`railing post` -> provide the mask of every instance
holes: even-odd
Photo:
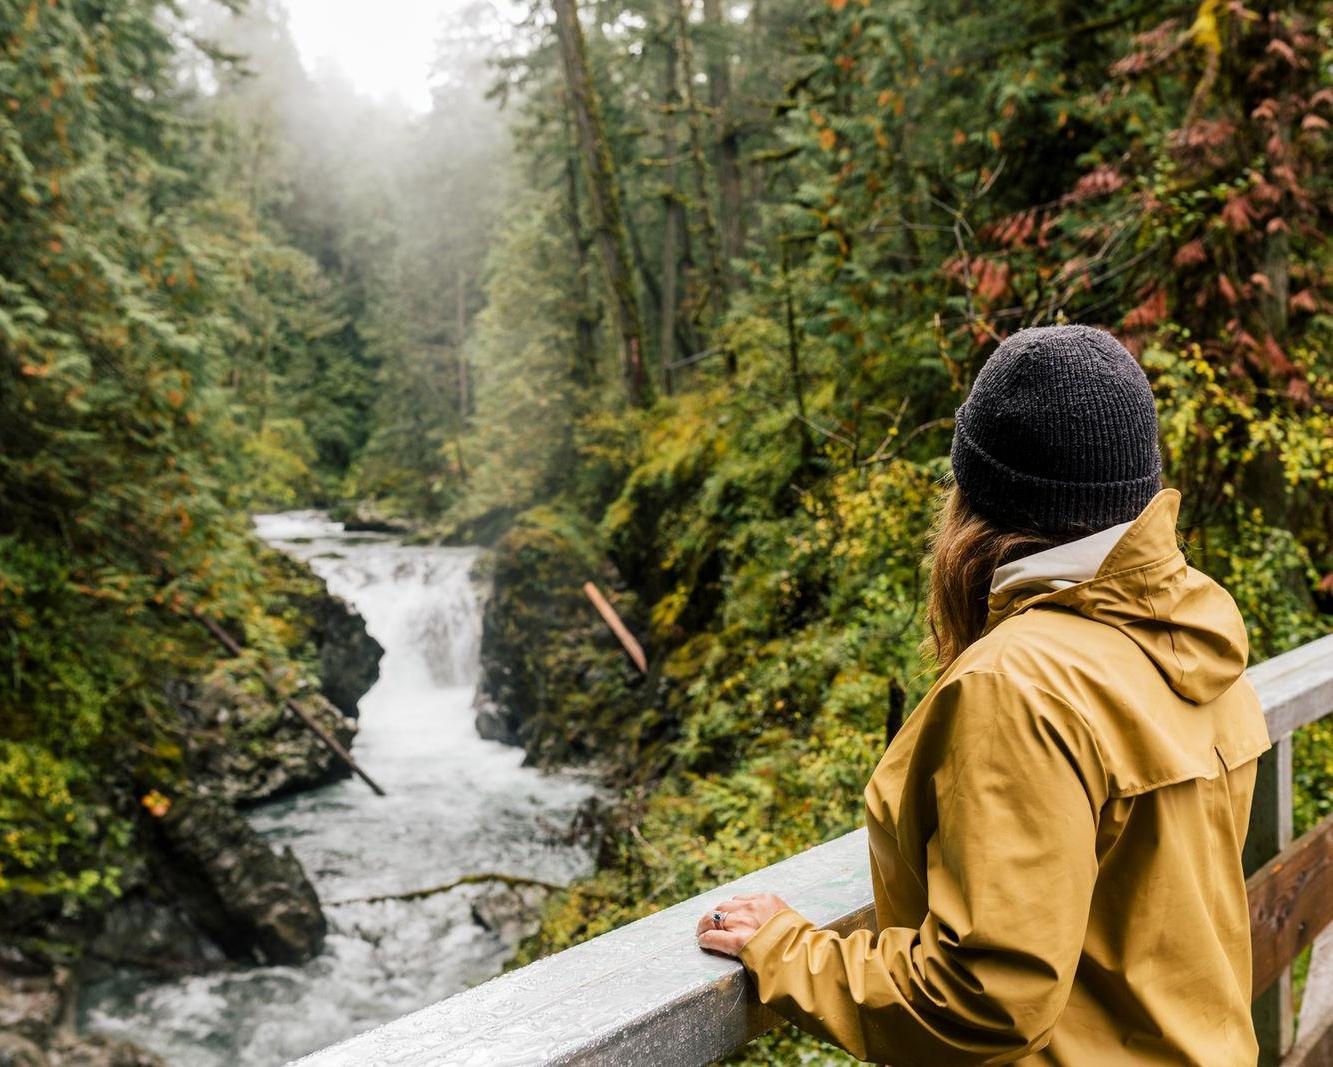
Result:
[[[1272,749],[1260,758],[1248,833],[1244,851],[1244,865],[1247,876],[1257,870],[1292,841],[1292,739],[1288,734],[1274,742]],[[1276,1067],[1293,1042],[1293,1022],[1291,973],[1288,967],[1277,982],[1253,1002],[1252,1014],[1260,1048],[1258,1067]]]

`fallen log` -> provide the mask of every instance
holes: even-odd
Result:
[[[465,875],[448,883],[430,887],[398,893],[384,894],[326,902],[324,907],[335,907],[361,903],[375,903],[393,900],[411,901],[449,891],[462,886],[490,882],[499,882],[511,888],[527,886],[536,886],[552,891],[557,891],[566,887],[536,879],[498,873],[481,873]]]
[[[624,624],[615,610],[592,581],[588,581],[583,585],[583,590],[602,618],[618,639],[629,656],[641,673],[647,673],[647,662],[643,648]]]

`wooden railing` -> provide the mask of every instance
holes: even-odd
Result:
[[[1260,1067],[1333,1067],[1333,933],[1320,940],[1312,960],[1298,1033],[1293,1026],[1291,962],[1333,919],[1333,815],[1292,843],[1292,733],[1333,712],[1333,636],[1329,636],[1257,665],[1248,672],[1263,702],[1272,748],[1261,760],[1245,855],[1250,903],[1254,968],[1254,1018],[1261,1046]]]
[[[815,923],[844,931],[872,924],[873,916],[865,835],[863,829],[813,849],[297,1061],[303,1067],[435,1067],[453,1063],[493,1067],[509,1064],[703,1065],[724,1057],[779,1021],[754,998],[752,987],[738,963],[700,953],[692,936],[697,917],[715,902],[739,892],[775,891]],[[1274,747],[1261,761],[1246,855],[1254,952],[1255,1021],[1262,1047],[1260,1064],[1288,1067],[1333,1067],[1333,927],[1319,936],[1333,917],[1333,817],[1292,843],[1291,733],[1333,711],[1333,635],[1256,666],[1249,672],[1261,698]],[[1312,942],[1315,946],[1297,1031],[1293,1024],[1290,969],[1295,955]]]

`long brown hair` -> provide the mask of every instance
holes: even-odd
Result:
[[[1003,563],[1053,546],[1069,539],[1027,530],[1005,528],[985,518],[968,505],[956,485],[951,488],[937,510],[930,537],[930,573],[927,600],[928,635],[923,648],[941,670],[948,667],[966,648],[982,635],[988,613],[987,600],[994,572]]]

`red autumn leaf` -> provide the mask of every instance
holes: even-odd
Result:
[[[1224,299],[1230,304],[1234,305],[1237,301],[1238,295],[1234,286],[1226,274],[1221,274],[1218,278],[1218,287]]]
[[[1325,593],[1333,594],[1333,572],[1330,572],[1321,579],[1317,586],[1318,590]]]
[[[1281,199],[1281,191],[1274,185],[1260,178],[1249,194],[1252,199],[1258,203],[1275,204]]]
[[[1234,139],[1236,132],[1235,124],[1226,120],[1203,120],[1193,124],[1181,131],[1181,137],[1186,147],[1193,149],[1217,148],[1231,143]]]
[[[1202,240],[1195,239],[1180,247],[1173,258],[1173,264],[1177,267],[1185,267],[1206,261],[1207,255]]]
[[[1134,308],[1125,316],[1123,324],[1127,330],[1137,330],[1149,327],[1166,318],[1167,308],[1166,290],[1162,287],[1156,287],[1143,302]]]
[[[1297,55],[1290,45],[1284,41],[1275,38],[1269,41],[1266,51],[1275,54],[1279,56],[1292,66],[1296,66],[1300,65]]]
[[[1292,295],[1289,300],[1289,306],[1292,311],[1300,311],[1308,313],[1315,313],[1318,309],[1318,302],[1313,292],[1309,287]]]
[[[1265,227],[1268,234],[1274,234],[1280,232],[1288,232],[1289,228],[1284,220],[1280,217],[1271,218]]]
[[[1049,231],[1056,225],[1056,217],[1052,214],[1048,214],[1043,219],[1038,234],[1037,243],[1040,248],[1044,249],[1048,247],[1050,242],[1048,236]]]
[[[1115,192],[1124,185],[1125,179],[1110,165],[1102,165],[1081,177],[1075,185],[1072,191],[1066,199],[1071,202],[1082,200]]]
[[[1272,173],[1288,191],[1299,195],[1301,192],[1294,170],[1288,165],[1273,167]]]
[[[981,260],[980,269],[975,281],[977,294],[987,302],[994,302],[1008,290],[1010,268],[1007,263],[999,263],[989,260]]]
[[[1251,118],[1257,121],[1266,122],[1271,122],[1277,117],[1278,107],[1277,103],[1273,99],[1269,98],[1264,100],[1251,111]]]
[[[157,818],[163,817],[170,811],[172,804],[171,799],[155,789],[142,796],[140,801],[142,805],[152,815]]]
[[[1113,64],[1110,72],[1115,76],[1121,77],[1133,75],[1138,73],[1147,67],[1149,60],[1148,52],[1134,52],[1124,57]]]
[[[1237,195],[1229,199],[1221,211],[1221,216],[1223,220],[1233,232],[1243,232],[1251,229],[1252,210],[1244,195]]]
[[[1027,240],[1035,228],[1036,211],[1028,211],[1021,215],[1016,229],[1011,238],[1011,244],[1020,245]]]
[[[1306,115],[1301,124],[1302,130],[1325,130],[1329,128],[1329,122],[1317,114],[1311,113]]]
[[[1254,272],[1249,279],[1251,283],[1268,295],[1273,295],[1273,290],[1269,278],[1261,272]]]
[[[1277,375],[1289,375],[1296,369],[1275,339],[1270,335],[1264,340],[1264,352],[1269,369]]]

